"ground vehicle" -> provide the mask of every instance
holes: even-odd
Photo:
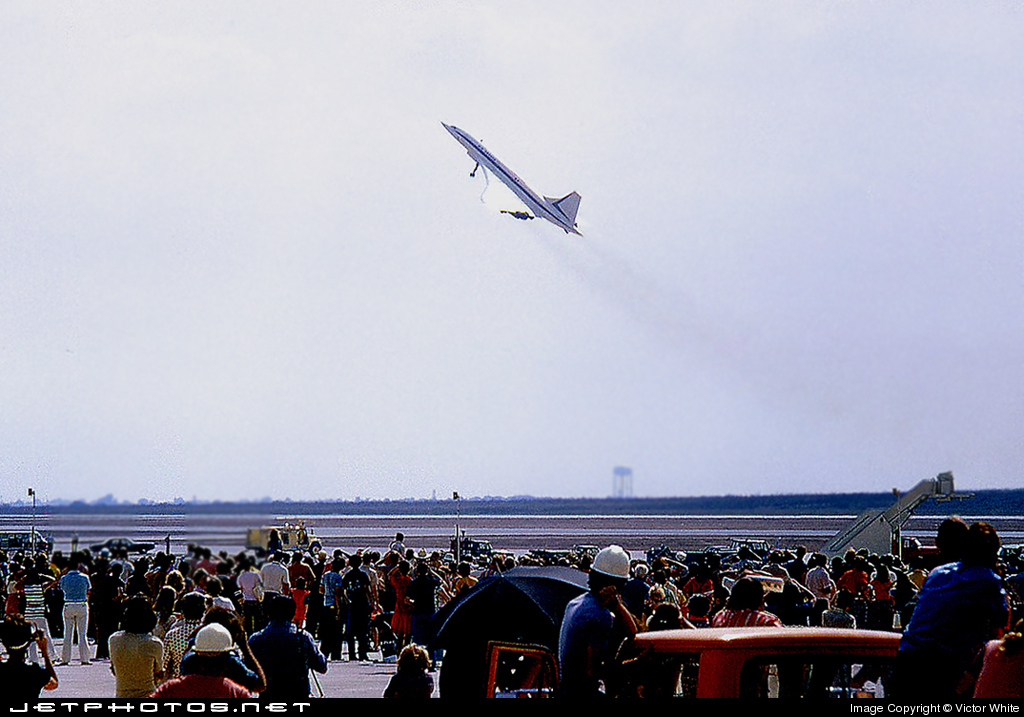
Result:
[[[652,566],[657,559],[665,559],[669,564],[680,565],[684,564],[688,558],[687,553],[674,550],[663,544],[645,551],[646,562]]]
[[[302,520],[297,523],[287,523],[277,526],[266,526],[248,529],[246,537],[246,548],[262,552],[269,551],[273,533],[280,542],[280,550],[291,551],[297,550],[315,552],[321,549],[322,543],[313,533],[312,529],[308,528]]]
[[[794,697],[883,697],[889,668],[898,651],[900,634],[888,632],[805,627],[789,628],[754,628],[716,628],[648,632],[639,634],[621,648],[612,668],[608,691],[622,697]],[[526,646],[504,645],[491,648],[488,692],[497,696],[521,692],[530,695],[542,695],[553,691],[550,663],[555,657],[534,645]],[[518,661],[528,679],[521,685],[502,682],[502,666]],[[517,659],[516,650],[523,654]]]
[[[621,694],[643,696],[743,697],[824,697],[883,696],[885,676],[898,650],[900,634],[887,632],[804,627],[800,628],[716,628],[641,633],[620,652],[615,666],[619,671],[616,690]]]
[[[554,697],[558,682],[558,667],[555,655],[543,645],[524,645],[515,643],[491,642],[488,647],[487,688],[486,694],[495,698],[508,697]]]
[[[766,539],[749,539],[731,538],[727,545],[713,545],[705,546],[702,552],[702,556],[716,555],[720,558],[721,562],[726,564],[748,559],[765,560],[774,549]]]
[[[458,552],[461,559],[472,558],[490,558],[494,551],[490,541],[476,539],[467,537],[463,534],[461,538]],[[454,554],[456,551],[456,542],[453,537],[450,542],[450,549]]]
[[[941,556],[938,547],[934,545],[922,545],[917,538],[913,538],[903,537],[901,541],[901,548],[900,557],[905,563],[910,564],[916,562],[920,562],[922,567],[929,570],[937,566],[941,561]]]
[[[0,532],[0,550],[9,551],[30,550],[32,547],[32,536],[34,531],[35,541],[35,547],[37,551],[49,553],[53,551],[53,542],[52,538],[42,535],[38,530],[31,531],[27,530],[10,531]]]
[[[543,565],[549,565],[568,564],[572,556],[569,550],[537,549],[531,549],[526,553],[529,557]]]
[[[581,544],[577,544],[572,547],[571,552],[576,558],[589,557],[594,558],[601,548],[597,545]]]
[[[155,547],[155,543],[149,542],[138,542],[128,538],[112,538],[105,541],[90,546],[90,550],[95,553],[105,550],[113,554],[123,551],[129,554],[134,553],[145,553],[151,551]]]

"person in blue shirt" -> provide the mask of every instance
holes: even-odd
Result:
[[[91,652],[86,635],[89,615],[88,600],[91,584],[89,577],[81,571],[80,557],[74,554],[72,562],[72,569],[63,575],[59,581],[58,585],[64,596],[63,616],[64,620],[64,634],[61,660],[59,664],[70,664],[74,639],[77,634],[80,661],[84,665],[91,664]]]
[[[583,698],[603,696],[608,666],[622,640],[637,633],[638,627],[633,617],[621,599],[620,593],[629,578],[629,555],[620,546],[612,545],[602,550],[595,556],[588,575],[588,591],[568,603],[561,623],[558,646],[559,670],[559,692],[562,697]]]
[[[645,564],[641,563],[635,566],[633,576],[624,586],[621,592],[622,598],[626,606],[637,620],[645,620],[648,612],[647,602],[651,589],[650,585],[647,581],[648,568]]]
[[[328,570],[324,572],[321,581],[321,590],[323,602],[323,609],[319,624],[319,632],[321,648],[329,659],[341,660],[342,628],[347,615],[343,602],[342,578],[341,571],[345,564],[343,557],[335,557]]]
[[[296,699],[309,697],[311,693],[309,675],[310,670],[323,674],[327,672],[327,659],[317,646],[313,637],[307,632],[298,628],[293,621],[296,609],[294,601],[286,596],[270,596],[267,607],[268,625],[248,639],[251,651],[262,667],[266,677],[266,690],[260,694],[263,699]]]
[[[986,642],[999,637],[1008,625],[1010,613],[1006,592],[995,569],[1000,542],[995,530],[988,524],[978,522],[970,526],[961,560],[941,565],[930,572],[919,593],[917,605],[903,634],[891,684],[887,686],[886,696],[898,699],[927,699],[931,701],[953,698],[964,691],[970,696],[969,669]]]

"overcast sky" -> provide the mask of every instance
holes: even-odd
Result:
[[[1024,446],[1024,11],[1017,2],[597,2],[3,2],[0,14],[0,502],[21,499],[32,485],[43,500],[97,499],[394,498],[463,495],[606,496],[615,466],[632,467],[638,497],[905,490],[948,469],[961,489],[1021,487]],[[542,195],[582,194],[578,238],[540,220],[518,221],[499,210],[523,208],[493,177],[469,176],[473,163],[440,122],[467,130]]]

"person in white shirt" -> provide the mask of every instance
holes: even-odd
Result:
[[[814,553],[809,560],[809,569],[805,578],[805,585],[817,599],[825,599],[831,601],[836,594],[837,588],[827,569],[828,562],[826,556],[820,553]]]
[[[252,634],[262,628],[262,620],[261,605],[263,586],[261,575],[255,568],[251,559],[247,559],[246,564],[236,579],[236,584],[241,593],[242,605],[242,614],[243,624],[247,634]]]
[[[207,580],[206,587],[206,593],[211,600],[211,607],[220,607],[236,613],[236,608],[233,602],[228,598],[223,595],[223,585],[218,577],[211,577]]]
[[[282,552],[276,552],[271,557],[260,569],[260,574],[265,592],[266,591],[288,596],[290,593],[290,583],[288,571],[284,563],[286,555]]]

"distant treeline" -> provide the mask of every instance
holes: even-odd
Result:
[[[892,493],[848,493],[844,494],[777,495],[655,498],[471,498],[461,500],[459,509],[463,515],[815,515],[856,515],[870,509],[885,509],[895,501]],[[313,515],[453,515],[456,509],[454,500],[281,501],[144,504],[90,504],[79,502],[58,506],[46,505],[41,508],[51,514],[215,514],[219,513]],[[920,515],[1024,516],[1024,489],[975,491],[969,498],[948,502],[926,501],[915,510]],[[26,505],[0,507],[0,514],[25,512]]]

